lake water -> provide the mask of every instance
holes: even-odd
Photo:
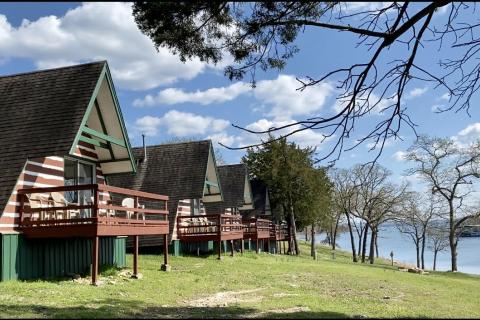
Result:
[[[412,240],[406,235],[401,234],[394,226],[389,225],[382,227],[379,233],[378,246],[380,256],[390,259],[390,252],[394,251],[394,260],[416,265],[416,253],[415,246]],[[459,239],[457,251],[458,267],[458,271],[466,273],[476,274],[480,274],[480,237],[463,237]],[[436,269],[440,271],[449,271],[451,266],[450,250],[440,252],[437,256],[437,264]],[[337,247],[342,250],[351,251],[351,245],[349,232],[337,235]],[[425,251],[425,265],[426,269],[432,269],[433,265],[433,253],[426,248]],[[317,243],[325,239],[325,234],[316,234]],[[299,234],[299,239],[304,240],[305,238],[304,234]],[[356,238],[355,246],[358,246],[358,239]]]

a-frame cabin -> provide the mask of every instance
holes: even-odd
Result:
[[[125,237],[146,234],[164,235],[168,233],[168,222],[166,218],[166,196],[110,187],[106,182],[109,175],[136,171],[135,162],[107,62],[102,61],[85,64],[0,77],[0,109],[2,116],[0,127],[0,269],[1,280],[64,276],[71,273],[92,273],[92,282],[96,283],[99,264],[125,266]],[[154,209],[139,207],[142,202],[156,203]],[[156,215],[154,220],[145,221],[145,216]],[[138,271],[135,258],[134,274]]]
[[[169,207],[170,235],[169,244],[175,255],[196,249],[213,250],[213,243],[219,243],[227,240],[242,239],[243,233],[240,216],[225,215],[224,212],[206,210],[206,203],[223,201],[223,194],[215,161],[215,157],[211,140],[163,144],[132,149],[138,161],[136,174],[124,174],[111,177],[110,182],[114,185],[146,192],[157,192],[162,189],[170,196]],[[159,246],[163,240],[157,237],[141,237],[139,246]],[[221,250],[221,245],[217,245],[217,250]]]

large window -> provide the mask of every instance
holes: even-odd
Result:
[[[95,183],[95,179],[96,173],[94,164],[79,160],[69,158],[65,158],[64,167],[64,182],[66,186],[73,185],[82,185],[91,184]],[[77,203],[81,205],[86,204],[91,202],[91,198],[93,195],[91,190],[82,190],[80,191],[76,191],[66,192],[65,195],[66,200],[70,202]]]

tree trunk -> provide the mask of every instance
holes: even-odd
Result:
[[[340,218],[340,216],[338,216],[336,220],[335,226],[333,231],[332,244],[332,249],[335,250],[336,248],[336,242],[338,227],[339,222]]]
[[[363,248],[362,246],[362,242],[364,233],[365,227],[362,228],[361,224],[360,227],[360,232],[358,242],[358,254],[357,252],[358,257],[361,257],[361,253]],[[357,232],[358,234],[358,231]]]
[[[425,232],[423,232],[421,242],[422,240],[421,257],[421,263],[422,269],[425,269],[425,255],[426,237]]]
[[[378,232],[376,232],[375,237],[375,250],[376,258],[380,257],[379,256],[378,241]]]
[[[315,228],[313,224],[311,227],[311,255],[315,260]]]
[[[434,250],[434,254],[433,267],[433,271],[436,271],[436,263],[438,250]]]
[[[417,268],[420,268],[420,246],[418,238],[415,242],[416,248],[416,264]]]
[[[346,212],[345,214],[347,218],[347,222],[349,230],[351,243],[352,255],[353,262],[357,262],[357,257],[355,245],[355,241],[351,224],[349,214]]]
[[[296,235],[296,229],[295,218],[294,214],[293,205],[290,199],[290,217],[292,229],[293,247],[294,251],[295,251],[294,255],[299,255],[300,253],[300,252]]]
[[[371,235],[369,253],[369,260],[370,264],[372,264],[374,263],[375,255],[375,241],[377,232],[376,227],[372,227],[371,230]]]
[[[365,263],[366,249],[368,233],[369,225],[370,224],[366,223],[363,235],[362,249],[362,253],[361,262],[364,263]]]
[[[305,232],[304,230],[305,234],[305,241],[308,242],[309,241],[308,234],[308,227],[305,227]]]
[[[451,270],[452,272],[457,271],[457,247],[455,231],[454,210],[453,204],[453,200],[450,200],[449,203],[450,231],[449,236],[449,240],[451,255]]]

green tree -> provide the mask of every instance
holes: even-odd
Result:
[[[286,218],[287,222],[293,233],[292,237],[293,243],[289,245],[289,251],[298,254],[299,252],[296,234],[296,222],[301,220],[296,216],[304,214],[314,203],[312,200],[312,181],[313,155],[315,150],[312,148],[302,148],[292,142],[288,142],[284,139],[276,140],[271,136],[263,147],[256,147],[248,149],[246,154],[241,160],[248,166],[250,177],[260,179],[266,184],[269,190],[273,207],[280,207],[282,210],[276,210],[276,215],[283,215],[279,219]]]

